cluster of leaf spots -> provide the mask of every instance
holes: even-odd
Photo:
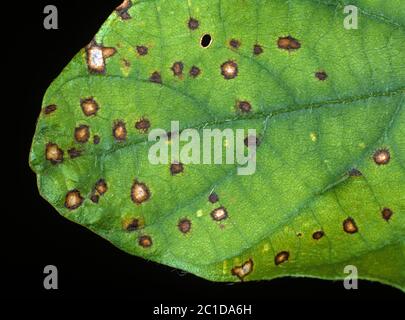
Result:
[[[130,0],[124,0],[121,5],[119,5],[116,9],[116,11],[119,16],[122,20],[126,20],[131,19],[131,16],[128,11],[132,6],[132,1]]]
[[[85,48],[86,60],[86,67],[89,75],[98,76],[108,75],[107,64],[107,59],[120,54],[119,48],[111,47],[105,47],[94,40]],[[124,113],[121,119],[115,119],[109,122],[112,137],[117,144],[130,140],[128,127],[133,126],[139,134],[147,134],[152,127],[152,121],[145,116],[139,119],[133,124],[126,123]],[[69,159],[73,160],[82,156],[84,145],[93,139],[93,144],[97,146],[104,137],[93,133],[90,124],[78,123],[73,127],[72,142],[79,146],[66,148]],[[126,193],[136,207],[142,206],[159,198],[159,194],[152,193],[147,181],[134,179],[132,185],[128,186]],[[154,244],[155,238],[148,234],[140,233],[145,227],[144,221],[140,217],[123,219],[122,228],[124,232],[140,232],[137,236],[137,246],[146,249],[151,248]],[[208,203],[214,207],[209,214],[212,223],[217,223],[223,228],[223,222],[232,220],[232,216],[237,212],[228,212],[226,203],[221,203],[217,193],[211,192],[208,197]],[[206,75],[203,66],[188,65],[180,59],[173,62],[170,68],[174,78],[182,80],[188,75],[192,80]],[[231,58],[216,66],[219,77],[227,82],[237,78],[241,72],[242,63],[233,58]],[[97,117],[104,106],[98,103],[95,96],[77,97],[77,106],[86,118]],[[234,52],[248,45],[254,58],[267,54],[267,46],[257,43],[245,43],[236,38],[230,38],[227,44],[227,49]],[[46,141],[44,159],[53,165],[63,165],[65,152],[55,141]],[[89,194],[74,188],[65,193],[64,206],[69,211],[74,211],[84,204]],[[307,45],[291,35],[280,35],[273,46],[287,53],[295,52]],[[242,263],[228,268],[228,272],[242,281],[254,272],[256,264],[254,261],[255,257],[251,257]],[[389,148],[381,146],[379,150],[373,150],[368,157],[369,162],[378,167],[389,165],[392,158]],[[255,112],[257,107],[250,99],[235,99],[235,112],[239,115],[247,116]],[[101,197],[107,193],[108,187],[106,180],[100,178],[95,184],[89,195],[91,202],[95,204],[99,203]],[[183,217],[177,221],[177,230],[187,238],[191,233],[197,223],[189,217]],[[188,170],[182,162],[172,162],[169,167],[169,172],[173,183],[182,176],[187,176]],[[360,231],[355,219],[349,216],[342,221],[340,232],[344,234],[354,235]],[[278,252],[274,252],[272,258],[276,267],[287,264],[291,259],[290,249],[284,248]],[[119,18],[124,21],[134,19],[129,10],[133,7],[132,1],[126,0],[115,10]],[[154,84],[160,85],[164,84],[163,73],[159,66],[154,66],[148,77],[148,81]],[[138,59],[142,61],[150,54],[151,50],[146,44],[132,44]],[[322,243],[329,235],[320,227],[312,231],[310,236],[315,243]],[[191,32],[197,32],[202,22],[191,16],[184,26]],[[201,36],[199,46],[207,50],[213,43],[213,38],[211,34],[205,33]],[[49,104],[42,109],[42,117],[48,117],[57,112],[60,107],[56,104]],[[317,69],[312,73],[318,81],[317,85],[329,79],[328,73],[322,69]],[[258,146],[262,143],[261,138],[254,136],[247,136],[244,140],[245,147]],[[390,208],[384,206],[380,213],[383,220],[389,222],[394,213]],[[358,168],[352,168],[346,175],[355,178],[363,177],[363,173]],[[123,59],[124,63],[127,67],[131,66],[130,60]],[[301,238],[303,233],[299,232],[295,234]],[[168,140],[170,140],[172,133],[168,133]]]
[[[90,198],[93,203],[98,203],[100,196],[102,196],[107,192],[108,188],[106,181],[103,179],[99,179],[95,185],[94,190],[93,190]]]

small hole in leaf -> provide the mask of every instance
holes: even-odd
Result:
[[[200,44],[203,48],[206,48],[210,46],[212,42],[212,38],[210,34],[205,34],[201,37]]]

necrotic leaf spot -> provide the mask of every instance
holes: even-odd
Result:
[[[361,177],[362,175],[361,171],[357,170],[359,169],[353,168],[349,171],[349,176],[354,177]]]
[[[287,261],[288,261],[289,257],[289,252],[285,251],[282,251],[276,255],[274,259],[275,265],[279,265]]]
[[[199,26],[199,21],[194,18],[190,18],[188,22],[188,26],[190,30],[196,30]]]
[[[92,193],[90,199],[93,203],[98,203],[99,201],[99,197],[100,199],[99,195],[98,195],[94,193]]]
[[[320,230],[321,231],[317,231],[313,233],[312,237],[314,240],[318,240],[322,238],[324,236],[324,232]]]
[[[300,42],[289,35],[290,36],[284,37],[280,37],[278,40],[278,46],[280,49],[289,50],[296,50],[300,48],[301,46]]]
[[[143,183],[136,180],[135,180],[131,188],[131,198],[133,202],[139,205],[146,201],[150,198],[150,192],[147,186]]]
[[[222,207],[220,207],[215,209],[211,212],[211,216],[213,220],[217,221],[221,221],[227,219],[228,215],[226,208]]]
[[[83,99],[82,98],[80,102],[83,113],[87,116],[91,116],[96,115],[99,109],[99,105],[98,104],[92,97],[89,98]]]
[[[150,81],[154,83],[160,84],[162,83],[162,79],[160,73],[156,71],[155,72],[154,71],[150,77]]]
[[[244,139],[244,143],[246,147],[259,146],[261,142],[260,143],[260,139],[256,136],[254,135],[250,135]]]
[[[185,234],[189,232],[190,232],[191,228],[191,221],[189,219],[183,218],[178,223],[178,228],[180,231],[181,232]]]
[[[137,231],[141,226],[139,219],[134,218],[130,219],[124,220],[123,226],[126,231],[130,232]]]
[[[388,164],[391,158],[390,151],[389,153],[388,149],[380,149],[375,152],[373,156],[374,162],[378,165],[384,165]]]
[[[392,210],[388,208],[384,208],[381,213],[384,220],[389,221],[391,218],[393,214],[393,211]]]
[[[135,123],[135,128],[138,130],[142,133],[146,133],[150,127],[151,125],[149,120],[145,118],[141,118],[140,120]]]
[[[58,164],[62,162],[63,162],[63,154],[64,154],[63,150],[59,148],[57,144],[53,143],[48,143],[46,146],[45,151],[45,155],[47,160],[51,162],[53,164]]]
[[[172,163],[170,167],[171,176],[172,175],[176,175],[183,172],[184,170],[184,165],[181,163]]]
[[[95,187],[95,189],[99,195],[102,195],[106,193],[108,189],[106,181],[104,179],[100,179],[96,182]]]
[[[349,217],[343,221],[343,228],[346,233],[353,234],[357,232],[358,230],[358,228],[353,218]]]
[[[117,13],[121,18],[123,20],[127,20],[131,18],[130,14],[128,12],[129,8],[133,5],[132,4],[131,0],[125,0],[115,9]]]
[[[171,69],[173,72],[174,76],[181,77],[183,72],[184,66],[184,64],[180,61],[176,61],[178,62],[175,62],[171,68]]]
[[[85,143],[89,140],[90,134],[89,126],[85,125],[80,125],[80,126],[75,128],[74,137],[77,142],[81,143]]]
[[[70,191],[66,194],[65,201],[65,207],[70,210],[72,210],[76,209],[82,204],[83,200],[83,198],[80,193],[77,189],[75,189]]]
[[[46,106],[43,110],[43,113],[46,115],[48,115],[52,113],[57,110],[57,106],[54,104]]]
[[[234,79],[238,74],[238,68],[237,64],[233,61],[227,61],[221,65],[221,73],[224,77],[227,80]]]
[[[72,159],[74,159],[80,156],[81,155],[81,151],[75,148],[72,148],[68,150],[69,157]]]
[[[219,201],[219,199],[218,195],[214,192],[210,194],[208,198],[209,202],[214,203],[215,203]]]
[[[148,54],[148,48],[146,46],[140,45],[141,46],[137,46],[136,49],[137,52],[139,56],[144,56]]]
[[[195,78],[199,76],[201,72],[201,71],[198,67],[194,66],[191,67],[193,68],[191,68],[189,73],[192,78]]]
[[[253,268],[254,264],[252,259],[247,260],[249,261],[244,262],[241,266],[237,266],[233,268],[232,267],[231,274],[235,276],[237,276],[242,282],[246,276],[250,274],[253,270]]]
[[[100,143],[100,136],[96,135],[94,135],[93,139],[93,143],[96,145]]]
[[[315,75],[316,78],[321,81],[325,81],[327,79],[328,75],[327,76],[326,72],[322,71],[318,71],[320,72],[316,72]]]
[[[144,248],[148,248],[151,247],[153,243],[151,237],[146,235],[139,237],[138,243],[140,243],[138,244]]]
[[[255,44],[253,48],[253,51],[254,55],[259,55],[263,53],[263,47],[261,45],[257,44]]]
[[[230,47],[234,49],[238,49],[239,48],[241,44],[239,40],[235,39],[231,39],[229,42]]]
[[[124,121],[120,120],[115,120],[113,126],[113,130],[112,130],[115,140],[119,141],[123,141],[126,139],[127,135],[126,127]]]
[[[237,108],[240,112],[245,113],[249,113],[251,111],[252,107],[250,103],[251,102],[245,101],[237,101]]]

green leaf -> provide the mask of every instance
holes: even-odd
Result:
[[[37,175],[40,194],[65,217],[88,228],[128,253],[184,270],[214,281],[262,280],[285,276],[304,276],[343,280],[345,265],[356,265],[360,278],[376,280],[405,290],[405,3],[397,1],[234,0],[230,1],[212,0],[166,1],[125,1],[106,21],[91,43],[78,53],[46,92],[30,155],[30,165]],[[251,175],[237,175],[238,164],[151,164],[147,155],[153,143],[147,140],[152,129],[171,130],[171,121],[179,121],[181,130],[194,127],[202,134],[204,128],[257,129],[257,171]],[[343,27],[345,3],[359,6],[359,29],[347,29]],[[168,144],[171,150],[176,135],[174,131]]]

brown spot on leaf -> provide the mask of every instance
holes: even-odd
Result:
[[[115,9],[117,13],[121,18],[123,20],[127,20],[131,18],[130,14],[128,12],[129,9],[132,5],[132,1],[130,0],[125,0]]]
[[[226,80],[233,79],[238,75],[238,68],[237,64],[233,61],[227,61],[221,65],[221,73],[224,77]]]
[[[98,203],[99,201],[99,195],[93,193],[90,198],[90,200],[94,203]]]
[[[150,78],[150,81],[154,83],[160,84],[162,83],[162,79],[160,73],[156,71],[154,72],[153,72]]]
[[[312,237],[314,240],[318,240],[322,238],[324,236],[324,232],[320,230],[321,231],[317,231],[313,233]]]
[[[140,220],[136,218],[131,218],[129,219],[125,219],[123,222],[123,227],[125,231],[131,232],[139,230],[142,226],[142,224]]]
[[[391,218],[393,214],[393,211],[392,210],[388,208],[384,208],[381,212],[382,216],[385,221],[389,221]]]
[[[85,125],[80,125],[80,126],[75,128],[74,137],[77,142],[81,143],[85,143],[89,140],[90,134],[89,126]]]
[[[137,46],[136,49],[137,52],[139,56],[144,56],[148,54],[148,48],[146,46],[140,45],[141,46]]]
[[[274,259],[275,265],[279,265],[287,261],[288,261],[289,257],[289,252],[285,251],[282,251],[276,255]]]
[[[189,232],[191,229],[191,221],[185,217],[178,222],[178,228],[180,231],[181,232],[185,234]]]
[[[52,113],[57,110],[57,106],[54,104],[50,105],[49,105],[44,108],[43,109],[43,113],[46,115],[48,115]]]
[[[127,134],[127,132],[126,127],[124,121],[120,120],[116,120],[113,125],[113,128],[112,132],[114,137],[117,141],[122,141],[126,140]]]
[[[358,228],[353,218],[349,217],[347,219],[343,221],[343,228],[346,233],[353,234],[357,232],[358,230]]]
[[[72,159],[76,158],[80,156],[81,156],[82,151],[79,150],[75,148],[72,148],[68,150],[69,157]]]
[[[249,135],[244,139],[244,143],[246,147],[257,146],[259,146],[261,142],[260,143],[260,139],[257,136],[253,135]]]
[[[147,186],[143,183],[136,180],[135,180],[131,188],[131,198],[133,202],[137,204],[141,204],[149,199],[151,195],[149,190]]]
[[[175,133],[171,132],[167,132],[166,137],[167,141],[171,141],[173,137],[174,137],[179,133],[173,132]]]
[[[250,112],[252,108],[251,103],[250,103],[247,101],[237,101],[236,106],[239,111],[243,113],[248,113]]]
[[[252,259],[247,260],[249,261],[244,262],[241,266],[237,266],[233,268],[232,267],[231,273],[232,275],[237,276],[242,282],[246,276],[250,274],[253,270],[254,264]]]
[[[374,162],[378,165],[384,165],[388,164],[391,158],[391,157],[390,153],[388,149],[380,149],[375,152],[373,156]]]
[[[357,170],[359,169],[353,168],[349,171],[349,176],[354,177],[361,177],[362,175],[361,171]]]
[[[99,105],[98,104],[92,97],[89,98],[83,99],[82,98],[80,102],[83,113],[87,116],[91,116],[96,115],[99,109]]]
[[[105,59],[106,59],[112,56],[116,53],[116,49],[111,47],[104,47],[97,44],[94,40],[86,47],[87,63],[88,69],[90,73],[94,73],[101,74],[105,73]]]
[[[130,61],[126,59],[122,59],[123,66],[127,69],[130,68],[131,64],[131,63]]]
[[[178,62],[175,62],[171,68],[171,69],[173,72],[174,76],[181,77],[183,73],[184,65],[181,61],[176,61]]]
[[[201,72],[201,71],[198,67],[194,66],[191,67],[193,68],[191,68],[189,73],[191,77],[195,78],[199,76]]]
[[[263,53],[263,51],[264,51],[262,46],[258,44],[255,44],[253,48],[253,51],[254,55],[259,55]]]
[[[188,27],[190,30],[194,30],[198,29],[199,25],[199,21],[194,18],[190,18],[188,22]]]
[[[280,49],[289,50],[296,50],[300,48],[301,46],[300,42],[296,39],[292,37],[290,35],[286,37],[280,37],[278,40],[278,46]]]
[[[215,209],[211,212],[211,215],[212,219],[216,221],[220,221],[224,220],[228,218],[228,213],[225,207],[220,207]]]
[[[147,132],[151,125],[150,121],[149,120],[145,118],[141,118],[140,120],[135,123],[135,128],[140,131],[140,132],[145,133]]]
[[[78,208],[83,202],[83,198],[80,193],[77,189],[75,189],[70,191],[66,194],[65,201],[65,207],[70,210],[73,210]]]
[[[151,247],[153,243],[151,237],[146,235],[139,237],[138,243],[140,243],[138,244],[144,248],[148,248]]]
[[[93,139],[93,143],[96,144],[96,145],[100,143],[100,136],[96,135],[94,135]]]
[[[183,172],[184,170],[184,166],[183,164],[178,162],[179,163],[172,163],[170,167],[171,176],[172,175],[176,175]]]
[[[241,43],[239,40],[235,39],[231,39],[229,42],[230,47],[234,49],[238,49],[240,47]]]
[[[321,71],[317,72],[316,71],[315,76],[316,78],[321,81],[325,81],[328,77],[329,76],[325,73],[327,72]]]
[[[53,164],[58,164],[62,162],[63,162],[63,154],[64,154],[63,150],[59,148],[57,144],[53,143],[48,143],[46,146],[45,151],[45,155],[47,160],[51,162]]]
[[[100,179],[96,182],[95,187],[95,189],[99,195],[102,195],[106,193],[108,189],[108,187],[106,181],[104,179]]]
[[[209,202],[214,203],[215,203],[219,201],[219,199],[218,195],[214,192],[210,194],[208,198]]]

